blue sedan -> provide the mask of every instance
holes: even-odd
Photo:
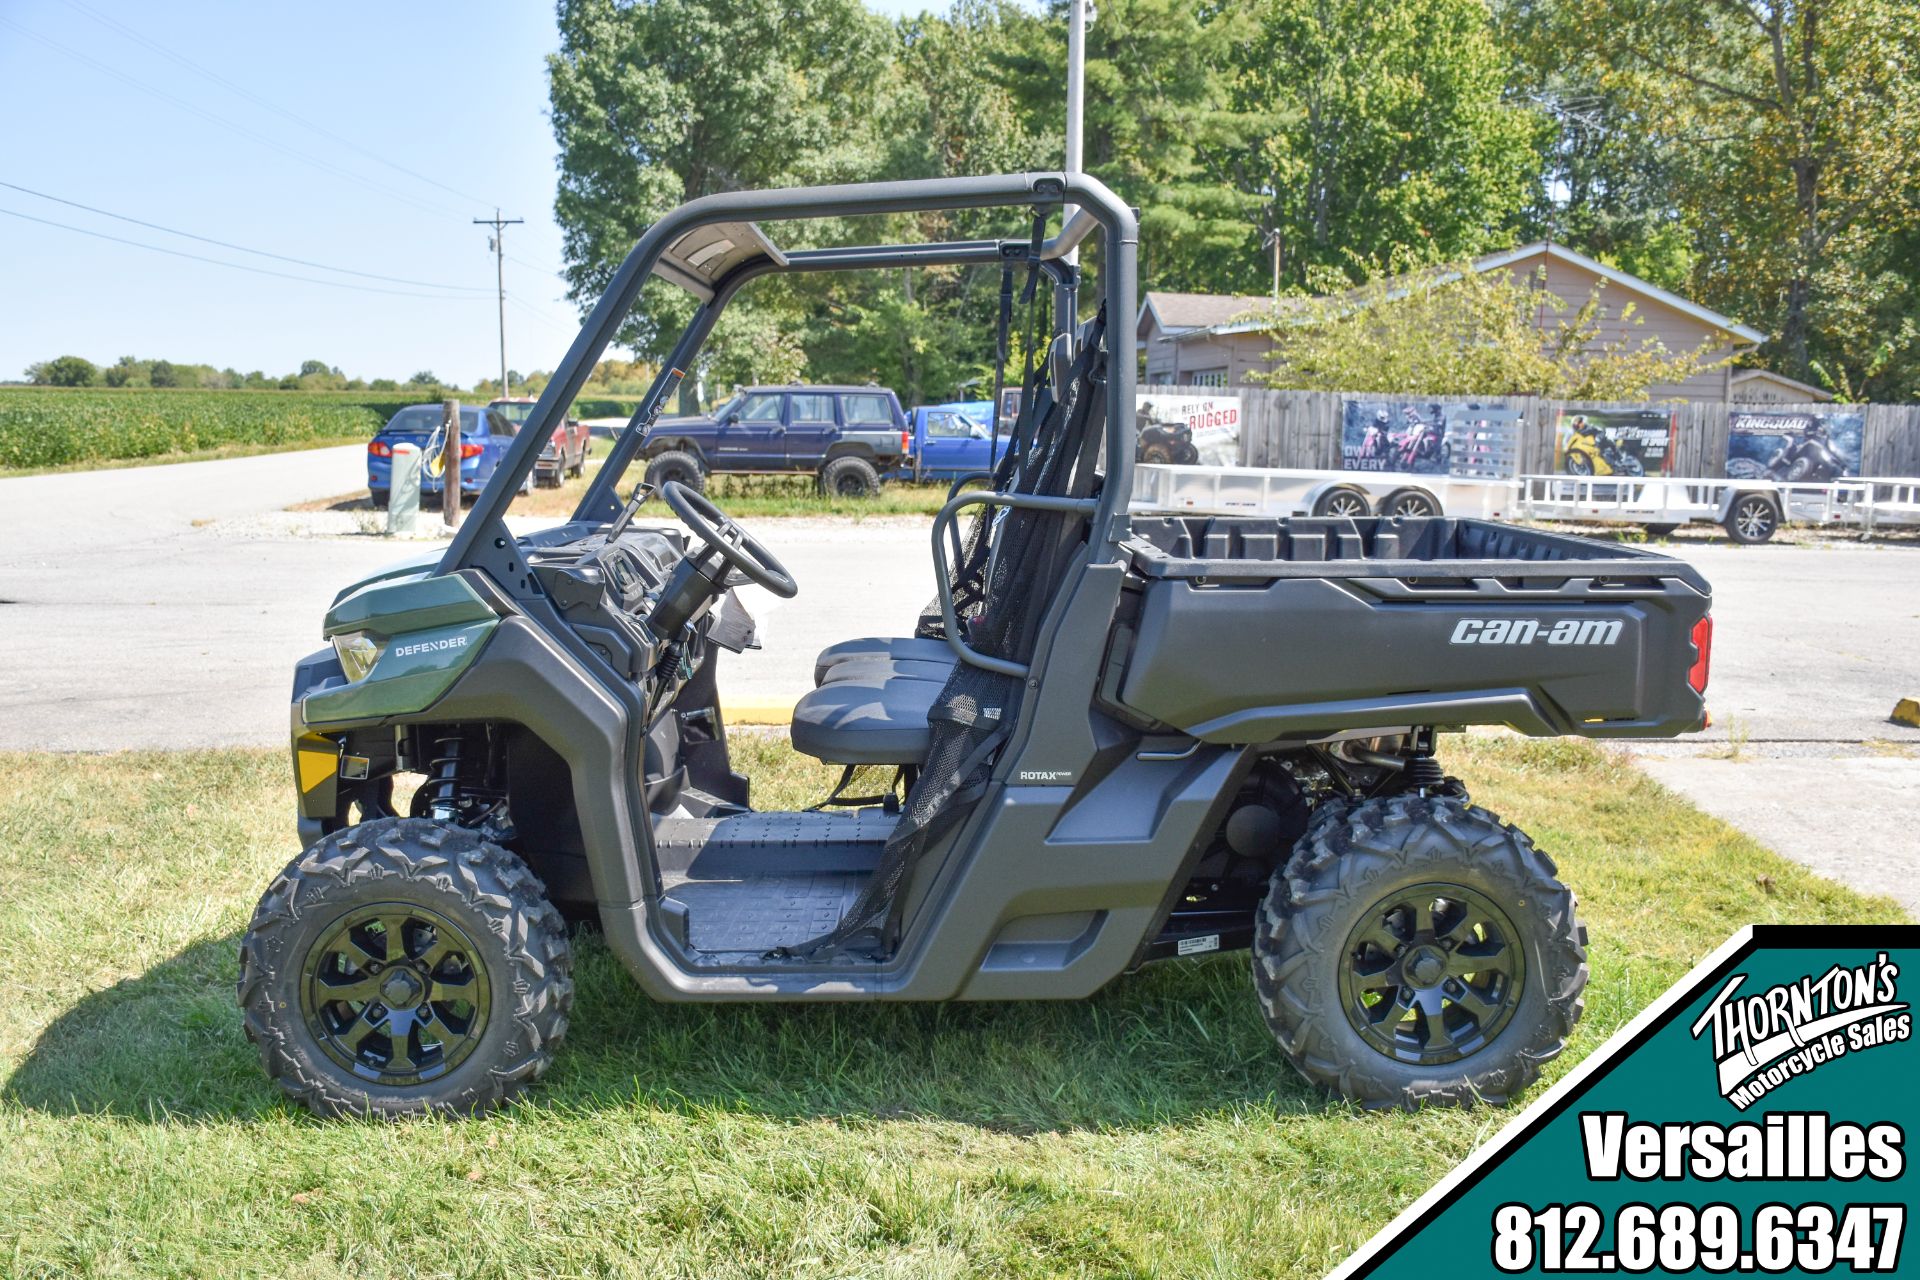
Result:
[[[385,507],[390,497],[393,447],[409,443],[423,450],[421,489],[426,496],[444,491],[444,454],[443,412],[440,404],[413,405],[396,413],[368,445],[367,464],[368,487],[375,506]],[[462,406],[460,481],[462,494],[477,494],[491,478],[517,431],[517,424],[497,410]]]

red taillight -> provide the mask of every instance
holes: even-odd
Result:
[[[903,429],[901,432],[901,441],[900,450],[903,455],[910,453],[911,449],[911,436],[908,430]]]
[[[1695,657],[1687,676],[1690,687],[1698,694],[1704,695],[1708,685],[1713,626],[1711,615],[1702,617],[1692,628],[1691,641],[1695,651]]]
[[[391,457],[392,449],[386,443],[375,440],[368,447],[368,451],[371,456],[380,457]]]
[[[463,443],[461,447],[461,458],[468,459],[478,457],[483,451],[483,447],[476,443]]]

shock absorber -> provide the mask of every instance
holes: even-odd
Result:
[[[427,815],[438,821],[453,821],[458,817],[460,771],[465,744],[463,735],[457,730],[437,737],[434,742],[434,752],[430,762],[427,782],[428,794]]]

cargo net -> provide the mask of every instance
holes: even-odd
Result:
[[[834,931],[778,954],[814,960],[840,954],[886,957],[897,946],[907,885],[923,854],[961,821],[986,791],[994,758],[1014,727],[1024,681],[960,661],[929,712],[930,748],[871,879]],[[969,645],[979,653],[1030,663],[1040,621],[1065,571],[1085,541],[1084,517],[1069,513],[982,504],[953,567],[955,610]],[[1088,499],[1100,489],[1099,458],[1106,399],[1105,309],[1085,327],[1078,354],[1057,397],[1042,382],[1025,396],[1009,453],[995,473],[995,491]],[[943,636],[937,603],[918,634]]]

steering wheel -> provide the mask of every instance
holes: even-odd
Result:
[[[731,566],[751,581],[782,598],[794,598],[799,586],[782,564],[735,521],[723,513],[701,493],[676,481],[666,481],[659,491],[661,499],[695,535]]]

